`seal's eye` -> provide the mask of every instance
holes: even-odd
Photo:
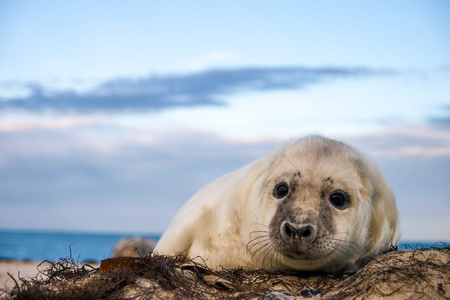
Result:
[[[340,190],[335,190],[331,195],[329,199],[330,203],[336,208],[342,210],[348,208],[350,205],[350,197],[345,192]]]
[[[283,182],[276,185],[274,191],[274,196],[279,199],[284,198],[289,192],[289,188],[287,183]]]

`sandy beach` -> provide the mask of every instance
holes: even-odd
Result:
[[[38,266],[41,262],[33,261],[18,261],[4,260],[0,260],[0,289],[9,289],[15,286],[15,282],[8,274],[8,273],[12,275],[17,281],[20,285],[19,277],[24,278],[30,278],[34,277],[39,274],[39,270],[44,270],[48,267],[48,263],[43,263],[38,270]]]

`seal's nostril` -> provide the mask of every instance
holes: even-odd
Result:
[[[296,227],[292,224],[288,222],[284,222],[281,229],[282,230],[282,234],[286,240],[287,239],[291,240],[294,239],[310,238],[315,235],[314,234],[314,227],[311,225],[306,225],[298,227]]]
[[[303,237],[307,237],[311,235],[311,233],[312,227],[308,225],[303,227],[298,230],[300,236]]]
[[[293,238],[294,235],[296,230],[292,225],[287,222],[286,221],[283,225],[282,229],[284,234],[289,238]]]

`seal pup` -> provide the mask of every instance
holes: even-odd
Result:
[[[399,238],[399,223],[395,199],[391,189],[376,165],[355,149],[341,142],[318,136],[308,136],[285,144],[282,148],[242,168],[228,174],[209,184],[192,197],[180,210],[156,246],[155,253],[167,255],[181,255],[206,264],[210,268],[222,268],[246,267],[254,269],[319,271],[330,272],[354,272],[376,255],[387,251],[396,246]]]

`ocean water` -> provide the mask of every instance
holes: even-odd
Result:
[[[48,232],[0,230],[0,259],[13,260],[44,261],[42,260],[57,261],[61,258],[67,258],[72,257],[75,261],[84,262],[98,262],[111,256],[114,246],[120,239],[138,236],[152,239],[157,242],[161,236],[156,234],[142,235],[116,234],[75,233],[69,232]]]
[[[56,261],[60,258],[67,258],[72,257],[75,261],[82,262],[99,262],[110,257],[114,246],[120,239],[132,237],[137,235],[117,234],[72,233],[68,232],[47,232],[25,231],[14,231],[0,230],[0,259],[15,260],[43,261],[45,260]],[[449,244],[441,243],[437,241],[415,241],[401,240],[399,244],[399,249],[423,248],[436,247],[441,248]],[[139,236],[152,239],[156,242],[161,238],[159,234],[138,235]]]

